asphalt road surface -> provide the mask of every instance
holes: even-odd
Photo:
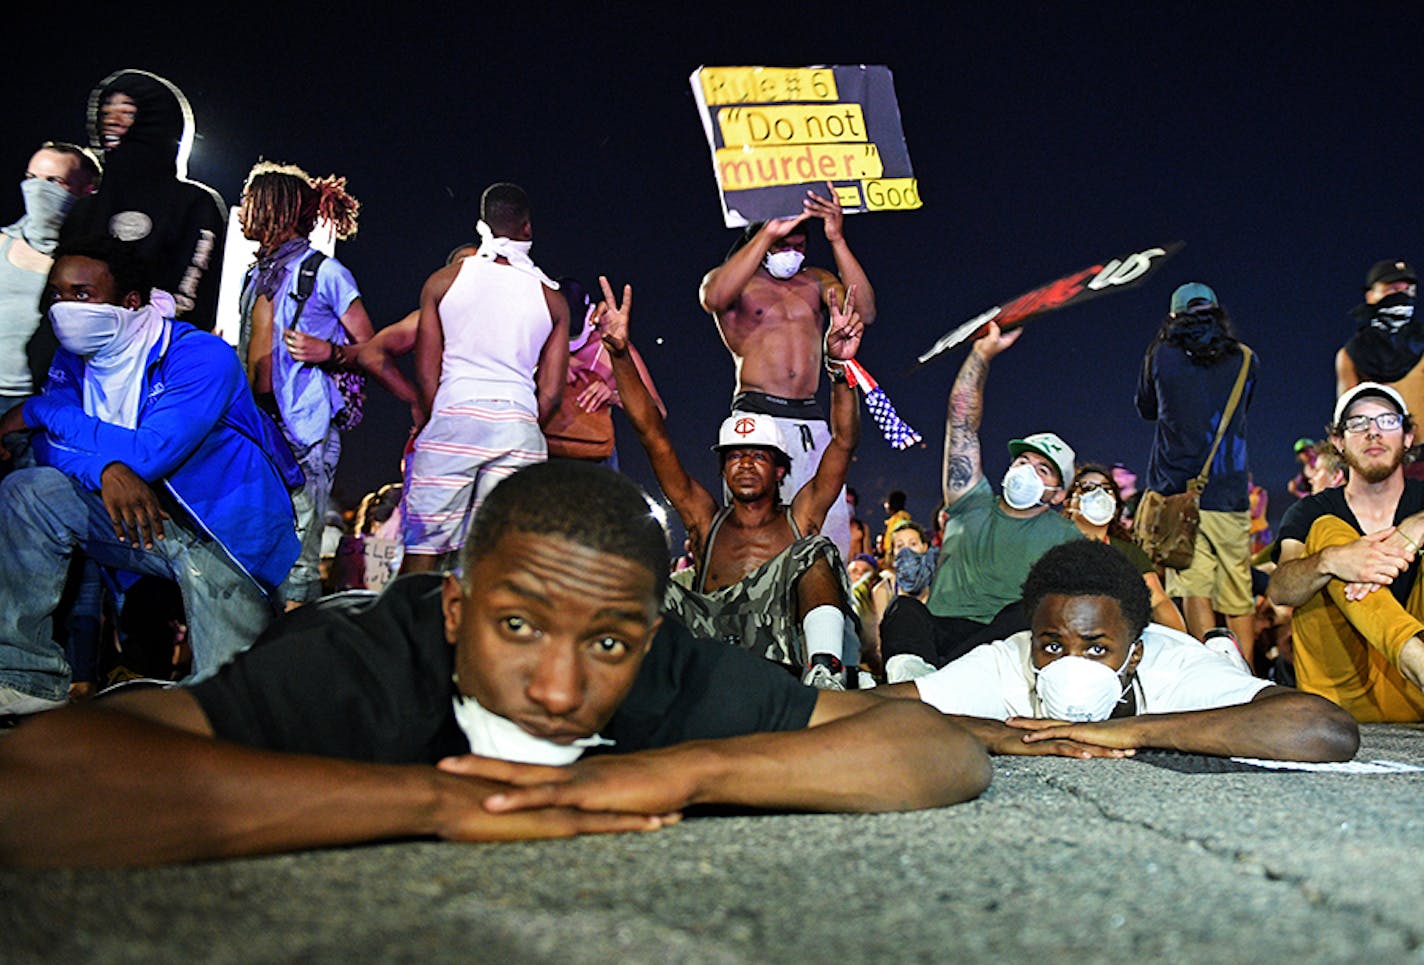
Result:
[[[1159,758],[1156,762],[997,758],[993,787],[977,801],[952,808],[907,814],[704,817],[653,834],[516,844],[400,843],[181,867],[121,872],[0,872],[0,962],[249,962],[309,961],[470,962],[1197,962],[1424,961],[1424,774],[1358,775],[1265,772],[1187,773],[1208,760]],[[1424,766],[1424,727],[1367,726],[1358,760],[1386,759]]]

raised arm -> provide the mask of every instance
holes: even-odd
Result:
[[[989,322],[987,333],[974,342],[960,369],[949,395],[942,477],[943,498],[946,505],[953,503],[983,478],[978,430],[982,421],[983,391],[990,361],[1017,341],[1023,332],[1022,328],[1004,335],[995,323]]]
[[[522,815],[491,815],[480,802],[504,787],[495,781],[451,775],[423,765],[381,765],[258,750],[213,739],[208,721],[192,694],[182,689],[146,692],[33,716],[0,742],[0,864],[32,866],[104,866],[154,864],[287,851],[392,838],[435,836],[465,840],[490,840],[653,829],[664,822],[641,815],[602,815],[557,808]]]
[[[860,429],[860,408],[858,394],[847,382],[842,371],[840,379],[832,379],[830,422],[832,436],[814,475],[793,497],[792,511],[803,532],[818,532],[829,509],[840,496],[859,437]],[[828,369],[856,356],[863,331],[863,325],[855,308],[856,290],[852,285],[841,304],[831,303],[831,323],[826,333],[824,351]]]
[[[541,350],[535,373],[536,396],[538,407],[538,423],[542,430],[559,410],[568,373],[569,353],[569,313],[567,301],[559,292],[545,287],[543,291],[553,324],[550,332]]]
[[[770,248],[774,243],[785,237],[808,217],[808,212],[792,218],[773,219],[764,223],[760,230],[722,265],[709,272],[704,278],[700,292],[700,301],[705,310],[713,314],[725,312],[736,304],[747,284],[758,269]]]
[[[1157,748],[1202,754],[1305,761],[1342,761],[1352,759],[1359,745],[1358,725],[1348,713],[1325,698],[1273,685],[1262,690],[1248,703],[1214,709],[1164,714],[1145,714],[1097,722],[1042,726],[1043,722],[1014,718],[1009,723],[1029,731],[1026,741],[1067,739],[1116,748]]]
[[[606,277],[599,276],[604,298],[596,310],[595,321],[604,345],[608,349],[623,408],[645,451],[663,492],[678,513],[696,548],[701,548],[701,539],[717,510],[716,502],[710,494],[689,475],[675,452],[662,415],[642,379],[632,358],[632,345],[629,337],[632,293],[631,285],[624,286],[622,303],[618,302]]]
[[[966,731],[928,706],[917,702],[884,700],[865,693],[821,692],[807,729],[692,742],[658,750],[593,758],[563,769],[490,762],[479,770],[487,777],[521,785],[521,789],[491,798],[485,807],[500,814],[530,807],[561,806],[657,815],[699,804],[832,812],[880,812],[938,807],[971,799],[988,787],[992,773],[983,746]],[[466,773],[466,757],[441,764]]]
[[[829,199],[809,190],[803,204],[807,214],[822,219],[825,237],[832,250],[840,285],[850,289],[854,293],[851,305],[858,311],[863,325],[872,325],[877,316],[874,291],[865,272],[846,242],[843,229],[844,214],[832,184],[828,183]],[[828,297],[826,304],[829,310],[832,306],[832,300]]]

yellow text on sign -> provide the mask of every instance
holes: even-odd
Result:
[[[747,145],[758,147],[765,145],[840,142],[864,142],[868,139],[862,109],[859,104],[836,104],[832,105],[786,105],[751,108],[747,107],[723,108],[716,113],[725,146],[729,148]]]
[[[874,144],[841,145],[831,144],[797,146],[719,149],[716,153],[717,170],[723,190],[738,190],[833,180],[857,180],[878,178],[884,172],[878,149]]]
[[[885,210],[911,210],[921,208],[922,202],[918,191],[917,178],[889,178],[865,181],[862,186],[866,202],[866,209],[870,211]]]
[[[782,101],[836,101],[838,97],[834,74],[830,68],[794,69],[756,67],[726,67],[722,68],[704,68],[698,72],[706,104],[711,106],[740,103],[766,103]]]

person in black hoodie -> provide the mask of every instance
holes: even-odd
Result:
[[[125,69],[109,75],[90,93],[87,122],[92,146],[104,154],[105,178],[98,193],[80,200],[68,215],[61,233],[61,243],[107,235],[135,245],[136,253],[154,268],[156,285],[174,296],[178,318],[208,332],[214,327],[227,208],[221,196],[211,187],[185,178],[194,132],[193,115],[185,95],[168,80],[143,70]]]
[[[1358,329],[1336,356],[1337,398],[1363,382],[1370,381],[1389,385],[1401,394],[1410,412],[1424,412],[1424,321],[1414,315],[1418,276],[1412,266],[1401,260],[1383,260],[1372,267],[1365,281],[1363,302],[1349,313],[1360,323]],[[1424,468],[1417,460],[1404,465],[1407,478],[1424,478]]]

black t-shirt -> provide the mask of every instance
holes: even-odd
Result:
[[[1315,520],[1324,515],[1333,515],[1345,521],[1359,533],[1363,530],[1345,498],[1345,489],[1342,485],[1299,500],[1288,508],[1281,521],[1278,539],[1272,551],[1273,559],[1279,560],[1281,543],[1289,538],[1304,543]],[[1394,524],[1424,509],[1424,481],[1405,478],[1404,489],[1395,511]],[[1401,604],[1406,603],[1419,570],[1420,560],[1417,556],[1415,562],[1391,584],[1390,591]]]
[[[252,647],[216,675],[190,688],[219,738],[254,747],[384,763],[433,763],[447,755],[469,753],[469,744],[456,722],[452,706],[454,648],[445,641],[440,603],[440,576],[422,573],[395,580],[379,595],[358,591],[338,595],[296,610],[271,626]],[[608,752],[624,753],[696,740],[804,728],[819,694],[776,666],[723,643],[697,638],[673,618],[665,617],[626,700],[600,734],[615,742]]]

